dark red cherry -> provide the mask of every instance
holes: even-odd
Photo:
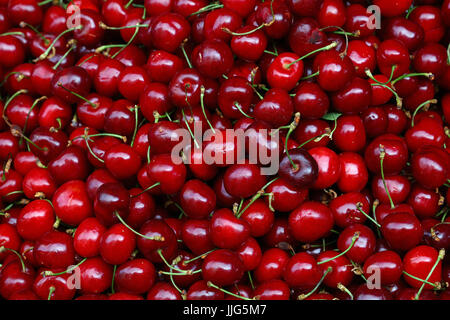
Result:
[[[361,224],[352,224],[344,229],[339,236],[337,245],[340,251],[343,251],[347,249],[352,245],[353,239],[357,238],[356,239],[352,247],[347,251],[346,256],[351,260],[357,263],[363,263],[374,252],[376,244],[376,239],[374,234],[372,230],[366,226]]]
[[[177,50],[184,40],[189,37],[190,30],[190,26],[187,20],[180,15],[179,14],[170,12],[162,14],[154,19],[152,23],[152,28],[151,35],[153,44],[156,48],[170,52]]]
[[[313,288],[318,282],[321,276],[321,272],[314,257],[308,253],[303,252],[295,254],[293,257],[291,257],[285,267],[283,274],[283,278],[289,286],[305,290]]]
[[[37,263],[41,266],[49,268],[65,268],[73,264],[75,257],[75,253],[72,238],[67,233],[58,231],[50,231],[46,233],[36,241],[33,251]]]
[[[229,31],[234,32],[242,25],[242,19],[236,12],[226,8],[221,8],[216,10],[210,11],[206,16],[204,23],[204,34],[205,38],[210,40],[215,39],[221,40],[227,42],[231,39],[231,34],[228,33]]]
[[[106,263],[115,265],[125,263],[130,257],[132,253],[136,246],[136,238],[135,234],[131,231],[123,224],[119,223],[114,225],[104,232],[101,238],[99,251],[102,258]]]
[[[216,196],[213,190],[206,184],[199,180],[193,179],[186,182],[180,192],[180,204],[184,211],[190,218],[199,219],[205,218],[214,210],[216,202]]]
[[[293,103],[287,91],[283,89],[279,88],[273,88],[268,91],[264,96],[264,98],[254,107],[253,114],[256,119],[264,121],[274,127],[279,127],[288,124],[292,117],[294,109]]]
[[[98,294],[107,290],[111,285],[113,270],[112,266],[103,261],[99,256],[94,258],[90,258],[86,260],[79,266],[80,270],[80,283],[81,291],[85,294]]]
[[[289,158],[286,153],[281,160],[280,163],[279,176],[292,185],[297,188],[301,188],[308,187],[315,183],[318,176],[318,166],[316,161],[308,152],[303,149],[289,149],[289,155],[293,162],[294,166],[291,163]]]
[[[232,195],[237,197],[246,198],[251,196],[255,194],[263,187],[266,182],[266,178],[262,175],[261,170],[257,165],[249,163],[243,164],[235,164],[231,166],[225,171],[224,180],[224,185],[226,190]]]
[[[223,41],[217,40],[206,40],[196,47],[194,49],[192,53],[192,61],[194,65],[203,76],[215,79],[228,72],[231,68],[233,64],[233,58],[231,49]]]
[[[218,286],[222,286],[231,285],[236,283],[242,278],[244,271],[244,266],[237,253],[227,249],[220,249],[214,251],[207,255],[203,262],[202,267],[202,275],[204,280],[209,281]]]
[[[393,213],[384,218],[381,222],[381,232],[391,248],[397,250],[406,251],[418,245],[423,236],[423,229],[418,219],[414,216],[408,213],[397,212],[399,213]]]
[[[91,89],[91,79],[89,75],[86,70],[82,68],[77,66],[66,68],[59,71],[53,76],[51,83],[52,89],[52,93],[59,98],[68,103],[74,103],[80,101],[79,96],[86,97]],[[75,95],[68,91],[69,90],[78,95]]]
[[[55,214],[52,205],[48,202],[44,200],[34,200],[28,204],[20,211],[20,215],[17,219],[17,231],[21,237],[27,240],[37,240],[41,238],[45,233],[52,230],[55,222]]]
[[[372,276],[375,272],[379,272],[380,280],[380,285],[387,285],[392,284],[398,281],[402,275],[403,268],[403,264],[401,258],[398,254],[393,251],[388,250],[388,251],[379,252],[375,253],[368,258],[367,259],[364,264],[363,270],[366,277]]]
[[[105,183],[98,188],[95,196],[94,203],[94,212],[96,217],[103,223],[107,226],[119,221],[116,215],[119,215],[123,218],[127,216],[129,208],[129,194],[128,190],[124,188],[121,184],[117,183]]]
[[[433,272],[431,272],[432,268],[436,263],[440,254],[435,248],[428,246],[422,245],[413,248],[407,252],[403,258],[404,271],[416,278],[423,279],[428,279],[428,282],[433,283],[440,282],[442,278],[442,262],[438,262]],[[412,288],[419,288],[423,286],[423,282],[404,274],[403,278]],[[434,288],[428,284],[425,284],[424,289],[429,290]]]
[[[138,236],[137,239],[137,246],[141,253],[151,262],[158,263],[162,262],[161,254],[166,260],[170,261],[175,257],[178,245],[174,231],[164,221],[153,219],[148,221],[139,229],[139,233],[150,238],[156,238],[154,240]]]
[[[432,189],[442,186],[448,178],[450,174],[449,163],[449,154],[444,151],[440,148],[433,146],[423,146],[414,153],[411,159],[411,166],[414,178],[423,186],[427,188]]]
[[[133,259],[135,260],[128,261],[118,267],[115,274],[115,286],[117,286],[117,290],[121,292],[125,292],[133,294],[141,294],[149,291],[155,282],[156,278],[156,273],[155,268],[152,263],[145,259]]]
[[[233,214],[231,210],[225,208],[215,211],[213,215],[210,222],[210,236],[213,243],[217,246],[221,248],[228,249],[236,249],[242,245],[246,241],[250,235],[250,229],[246,221],[240,220]]]
[[[87,218],[81,222],[75,232],[73,241],[75,252],[79,255],[83,257],[94,257],[99,255],[100,251],[100,243],[102,236],[107,230],[99,220],[93,217],[89,217],[91,218]]]

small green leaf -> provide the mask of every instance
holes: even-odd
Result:
[[[327,114],[326,114],[321,118],[325,120],[333,121],[340,117],[342,114],[340,113],[332,112]]]

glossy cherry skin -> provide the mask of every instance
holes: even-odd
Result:
[[[319,85],[313,82],[303,82],[297,87],[293,101],[295,110],[301,113],[302,118],[311,119],[318,119],[327,113],[330,103],[328,95],[321,89]]]
[[[270,247],[281,246],[287,244],[292,246],[296,245],[296,241],[293,236],[289,228],[288,223],[288,218],[276,218],[270,231],[264,236],[263,240],[265,244]]]
[[[192,253],[196,255],[200,255],[214,248],[210,235],[209,226],[209,221],[205,219],[200,220],[194,219],[188,219],[183,223],[181,233],[181,238],[186,246]]]
[[[416,12],[412,13],[409,18],[421,26],[425,33],[424,40],[426,42],[439,42],[444,35],[445,31],[439,8],[429,5],[422,5]]]
[[[380,281],[381,285],[387,285],[392,284],[396,282],[401,278],[403,269],[403,264],[401,258],[397,253],[393,251],[389,250],[375,253],[368,258],[365,262],[363,267],[364,275],[369,278],[375,271],[378,267],[380,277]]]
[[[98,294],[103,292],[107,290],[111,285],[113,270],[112,266],[103,261],[100,257],[93,257],[95,258],[90,258],[83,262],[80,266],[80,283],[81,291],[85,294]]]
[[[386,185],[394,205],[399,204],[405,201],[410,191],[411,186],[409,181],[406,177],[399,175],[393,175],[391,176],[385,176]],[[389,203],[390,201],[385,189],[383,181],[380,176],[374,176],[372,182],[371,187],[372,193],[375,199],[377,199],[382,203]]]
[[[79,255],[83,257],[94,257],[99,255],[100,251],[100,245],[102,236],[107,229],[96,218],[90,217],[81,222],[75,232],[73,241],[75,252]]]
[[[352,239],[355,235],[359,233],[359,236],[355,242],[353,246],[345,255],[351,260],[358,263],[362,263],[374,252],[376,244],[376,239],[374,234],[372,230],[366,226],[361,224],[354,224],[345,228],[338,237],[338,241],[337,245],[340,251],[343,251],[350,247]]]
[[[299,189],[295,188],[288,183],[282,179],[277,179],[266,188],[266,193],[272,194],[272,198],[266,197],[265,200],[267,204],[272,206],[276,211],[288,212],[293,210],[297,207],[304,201],[305,201],[308,195],[308,189]]]
[[[269,90],[265,95],[263,100],[262,100],[254,107],[253,114],[256,119],[264,121],[274,127],[282,126],[288,124],[291,120],[294,109],[292,101],[287,91],[283,89],[275,88]]]
[[[429,278],[428,277],[431,271],[431,269],[435,264],[439,254],[437,250],[432,247],[428,246],[421,245],[414,248],[407,252],[403,258],[404,271],[420,279],[424,279],[428,278],[428,282],[435,283],[441,281],[442,267],[442,261],[439,262],[434,270],[431,274]],[[404,273],[403,278],[410,286],[416,288],[420,288],[423,284],[422,282],[412,278],[405,274]],[[432,289],[431,285],[425,284],[424,289],[428,290]]]
[[[234,196],[238,197],[245,198],[249,197],[255,194],[263,187],[266,182],[266,178],[262,175],[261,170],[257,165],[249,163],[243,164],[235,164],[231,166],[225,171],[224,180],[224,185],[227,192]]]
[[[204,21],[204,37],[209,40],[215,39],[223,41],[228,42],[231,37],[231,35],[223,30],[224,27],[230,31],[235,32],[242,24],[242,18],[235,12],[229,9],[225,8],[220,8],[212,11],[207,14]]]
[[[174,52],[188,36],[190,32],[190,26],[188,22],[181,15],[174,13],[165,13],[155,18],[152,23],[152,27],[151,36],[153,44],[156,48],[170,52]]]
[[[282,53],[279,55],[270,63],[266,76],[268,84],[273,88],[279,88],[284,89],[288,91],[292,90],[300,79],[303,73],[304,65],[302,60],[296,61],[300,58],[297,54],[286,52],[288,53]]]
[[[255,238],[250,237],[249,239],[242,244],[240,248],[236,251],[244,266],[244,270],[247,271],[253,270],[257,268],[261,261],[262,255],[262,250],[259,244]]]
[[[115,285],[118,291],[133,294],[141,294],[149,291],[155,282],[156,278],[156,273],[155,268],[152,263],[145,259],[133,259],[135,260],[128,261],[118,267],[116,271],[115,278]]]
[[[141,159],[139,155],[129,146],[125,144],[117,144],[106,151],[105,156],[105,163],[106,167],[112,174],[116,178],[121,180],[129,178],[133,176],[137,173],[140,168],[141,164]]]
[[[1,224],[0,225],[0,246],[6,248],[14,250],[19,250],[21,242],[20,236],[17,230],[12,226],[8,224],[3,223]],[[3,262],[8,255],[12,254],[12,252],[6,251],[5,251],[0,254],[0,261],[2,261]]]
[[[232,212],[232,211],[226,208],[215,211],[210,221],[210,236],[213,243],[217,246],[221,248],[228,249],[237,249],[241,244],[247,240],[250,235],[250,229],[246,221],[238,219]]]
[[[96,193],[94,201],[94,211],[95,215],[101,222],[107,226],[111,226],[114,222],[115,223],[119,221],[115,214],[119,214],[123,218],[128,215],[130,196],[128,190],[122,185],[118,183],[105,183],[99,187]]]
[[[104,261],[110,264],[121,264],[128,260],[136,246],[136,236],[126,227],[122,224],[116,224],[104,232],[101,238],[100,243],[100,255]]]
[[[323,90],[327,91],[337,91],[341,89],[353,78],[354,74],[354,68],[352,64],[350,59],[346,56],[343,58],[339,55],[337,51],[331,50],[325,51],[319,53],[314,60],[314,69],[319,71],[319,74],[317,78],[318,83]]]
[[[215,79],[226,73],[231,69],[233,62],[233,58],[231,49],[223,41],[217,40],[206,40],[196,47],[194,49],[192,53],[192,61],[194,65],[203,76]]]
[[[237,283],[242,277],[244,273],[244,266],[237,253],[227,249],[220,249],[214,251],[207,255],[203,262],[202,267],[202,275],[204,280],[210,281],[216,285],[221,286],[231,285]]]
[[[388,290],[384,288],[377,289],[377,288],[370,289],[367,284],[363,284],[358,287],[357,287],[355,291],[354,298],[356,300],[392,300],[392,296]]]
[[[34,168],[27,173],[24,177],[22,184],[23,190],[26,196],[30,199],[34,198],[39,197],[51,198],[56,189],[56,184],[54,180],[49,171],[49,170],[41,168]]]
[[[25,61],[25,48],[21,41],[15,37],[11,35],[7,35],[3,36],[0,42],[0,51],[1,65],[6,68],[13,67]]]
[[[289,227],[295,239],[307,243],[313,242],[328,234],[334,224],[333,213],[325,205],[315,202],[308,201],[302,204],[289,215]]]
[[[21,237],[25,239],[34,241],[39,239],[47,232],[52,230],[55,222],[55,214],[52,205],[48,202],[44,200],[34,200],[27,204],[20,212],[20,214],[17,220],[17,231]]]
[[[321,276],[321,272],[316,260],[313,256],[305,252],[301,252],[296,254],[290,258],[285,267],[283,274],[283,278],[289,286],[301,289],[310,289],[314,287],[319,280]]]
[[[382,42],[377,50],[377,63],[380,70],[385,76],[389,77],[391,73],[392,68],[395,64],[396,67],[393,73],[394,78],[408,72],[410,61],[408,50],[402,43],[396,40],[386,40]]]
[[[358,152],[363,149],[366,143],[366,135],[362,119],[358,116],[350,115],[342,115],[337,120],[337,124],[336,129],[333,135],[333,140],[338,149],[342,151]]]
[[[84,180],[88,175],[89,168],[88,161],[86,155],[83,150],[79,147],[75,146],[69,146],[54,159],[49,163],[48,167],[50,172],[55,179],[57,183],[61,184],[70,180]]]
[[[316,147],[308,150],[308,151],[315,160],[318,166],[318,176],[312,187],[316,189],[322,189],[327,188],[331,186],[336,183],[339,177],[340,173],[340,163],[338,155],[330,149],[325,147]]]
[[[156,240],[151,240],[146,238],[140,237],[137,238],[137,246],[141,253],[151,262],[158,263],[163,262],[158,252],[160,251],[166,260],[171,261],[175,256],[177,248],[177,242],[175,233],[164,221],[153,219],[147,221],[139,230],[139,232],[147,237],[161,237],[164,239]]]
[[[72,91],[81,96],[86,97],[91,89],[91,79],[89,75],[86,70],[82,68],[77,66],[72,67],[66,68],[59,71],[53,76],[51,83],[52,89],[52,93],[59,98],[64,101],[68,103],[74,103],[80,101],[80,99],[74,95],[64,89]]]
[[[223,300],[225,297],[223,292],[215,288],[207,286],[207,281],[203,280],[199,280],[190,286],[187,292],[186,299],[189,300]]]
[[[318,267],[325,271],[329,268],[332,270],[325,276],[324,281],[325,285],[332,288],[337,287],[339,283],[345,286],[349,285],[353,279],[353,274],[351,264],[348,258],[344,256],[337,257],[338,253],[334,251],[323,251],[317,258],[317,262],[322,264]],[[325,262],[330,259],[333,259],[327,262]]]
[[[72,180],[64,184],[57,189],[52,199],[53,206],[56,214],[61,221],[69,225],[78,225],[87,218],[93,215],[93,210],[92,205],[86,190],[86,185],[83,181],[77,180]]]
[[[423,229],[419,220],[412,215],[411,214],[399,212],[400,213],[393,213],[384,218],[381,223],[381,232],[391,248],[397,250],[406,251],[416,246],[422,238],[423,234]]]
[[[96,74],[93,80],[94,86],[98,94],[109,97],[112,97],[118,93],[118,89],[119,79],[121,72],[125,69],[125,65],[120,62],[120,61],[112,59],[107,59],[100,63]]]
[[[150,290],[147,295],[147,300],[182,300],[181,294],[176,290],[173,286],[166,282],[157,282]]]
[[[39,265],[49,268],[64,268],[73,264],[75,257],[75,253],[72,238],[66,233],[58,231],[50,231],[46,233],[35,242],[34,253],[34,257]]]
[[[271,228],[273,224],[274,220],[274,214],[267,205],[262,199],[259,199],[254,202],[248,207],[248,202],[243,202],[243,208],[248,208],[243,212],[240,218],[248,223],[250,228],[250,232],[253,237],[259,237],[265,235]]]
[[[339,154],[340,168],[340,172],[337,184],[339,188],[342,192],[359,192],[364,188],[368,181],[368,171],[365,163],[363,158],[359,154],[351,152],[344,152]]]
[[[448,178],[450,174],[449,159],[449,154],[439,148],[432,146],[423,146],[414,153],[411,159],[411,165],[414,178],[423,186],[427,188],[432,189],[440,187]]]
[[[275,279],[280,279],[282,275],[284,269],[289,259],[289,255],[284,251],[278,248],[271,248],[264,251],[261,260],[254,272],[255,279],[259,282],[264,282]]]
[[[409,151],[416,152],[421,146],[431,146],[442,147],[444,142],[444,133],[442,125],[438,120],[429,117],[425,117],[419,121],[414,123],[414,126],[408,129],[405,135],[406,140],[408,147]]]
[[[0,274],[0,294],[4,299],[8,299],[15,293],[24,290],[31,290],[35,276],[35,270],[26,264],[25,265],[25,269],[24,271],[21,264],[18,260],[16,261],[12,261],[4,265]]]
[[[233,52],[235,54],[240,58],[245,60],[254,61],[258,60],[262,55],[267,45],[268,40],[266,36],[262,30],[257,30],[253,32],[254,28],[250,26],[245,26],[236,30],[237,33],[245,33],[242,35],[235,35],[232,37],[230,45]]]
[[[201,86],[203,82],[203,77],[197,70],[193,69],[185,69],[176,73],[169,83],[169,96],[170,100],[174,105],[182,108],[199,105],[200,99]]]
[[[181,206],[185,212],[188,216],[195,219],[199,219],[206,218],[212,211],[215,207],[216,201],[216,196],[212,188],[211,188],[206,184],[198,180],[193,179],[188,181],[183,187],[180,192],[180,202]]]
[[[329,202],[329,207],[333,213],[335,224],[342,228],[345,228],[352,224],[357,223],[364,223],[366,218],[358,209],[358,205],[361,205],[361,210],[367,213],[371,211],[370,210],[369,203],[364,195],[358,192],[350,192],[337,197]]]
[[[177,72],[182,70],[184,65],[182,60],[177,56],[162,50],[156,50],[151,52],[148,58],[146,66],[145,66],[148,74],[151,80],[159,82],[168,83]]]
[[[290,296],[290,290],[288,286],[285,281],[277,279],[273,279],[259,284],[255,289],[254,294],[255,297],[258,297],[259,300],[289,300]]]
[[[22,186],[22,176],[11,168],[6,174],[3,169],[0,171],[4,177],[3,181],[1,181],[0,186],[0,193],[1,199],[5,202],[12,202],[16,201],[20,199],[20,193]]]
[[[398,174],[404,167],[408,159],[408,150],[405,141],[401,138],[392,134],[385,134],[376,138],[366,147],[365,156],[366,163],[369,170],[375,173],[379,173],[381,169],[380,156],[383,149],[385,153],[383,164],[384,174]]]
[[[316,161],[306,150],[302,149],[289,149],[289,155],[296,167],[294,168],[291,163],[287,155],[284,155],[280,162],[280,166],[279,173],[280,177],[297,188],[303,188],[308,187],[314,184],[317,179],[318,175],[318,165]]]
[[[171,155],[167,154],[163,154],[159,155],[155,155],[152,159],[147,169],[148,174],[149,178],[155,183],[158,182],[161,184],[154,189],[159,190],[165,194],[171,194],[175,193],[181,189],[184,184],[186,176],[186,166],[182,163],[178,164],[172,163]]]
[[[84,27],[74,30],[74,39],[81,45],[89,47],[93,47],[99,44],[104,35],[104,29],[100,27],[99,23],[100,23],[102,19],[101,15],[97,12],[93,10],[87,9],[81,9],[79,18],[80,20],[80,24]]]
[[[440,194],[432,190],[427,189],[418,184],[414,184],[412,188],[407,201],[411,206],[418,217],[422,219],[427,218],[431,218],[438,212],[439,208],[439,202]]]

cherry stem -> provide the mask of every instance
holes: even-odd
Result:
[[[44,41],[45,45],[49,45],[49,39],[45,38],[41,32],[38,29],[31,25],[23,21],[19,23],[19,26],[22,28],[28,27],[29,28],[34,32]]]
[[[38,6],[41,6],[54,2],[54,0],[45,0],[40,2],[39,1]]]
[[[214,284],[210,281],[208,281],[207,284],[208,287],[211,287],[216,289],[222,292],[237,298],[244,300],[255,300],[250,298],[249,298],[238,295],[231,292],[225,289],[221,288]]]
[[[87,99],[79,94],[64,87],[60,81],[59,83],[58,81],[57,86],[60,87],[66,91],[70,93],[80,99],[92,106],[94,109],[97,108],[97,105]]]
[[[196,148],[198,148],[199,150],[200,147],[193,133],[192,132],[192,131],[186,118],[184,111],[184,109],[181,109],[182,114],[183,118],[184,122],[185,120],[186,126],[195,144]]]
[[[147,149],[147,163],[149,164],[151,161],[150,155],[151,147],[151,146],[150,143]]]
[[[180,47],[182,51],[184,57],[189,67],[189,68],[193,68],[192,64],[188,56],[184,47],[188,40],[187,38],[181,43]]]
[[[160,241],[165,241],[164,237],[160,236],[150,237],[142,234],[133,229],[132,227],[128,225],[118,213],[116,210],[114,213],[115,215],[122,224],[135,234],[141,237],[149,240]]]
[[[437,287],[437,285],[428,281],[417,277],[412,275],[405,271],[402,271],[405,275],[411,278],[421,282],[425,284],[427,284],[435,288]]]
[[[59,39],[64,35],[70,32],[83,28],[84,27],[80,25],[69,29],[67,29],[62,32],[57,36],[55,38],[46,51],[39,56],[37,60],[43,60],[47,58],[51,51],[54,46]]]
[[[27,114],[24,125],[23,132],[26,132],[29,118],[31,114],[32,111],[37,104],[41,101],[47,99],[47,97],[46,96],[42,96],[34,101],[30,109]],[[19,141],[19,145],[22,145],[22,136]]]
[[[161,259],[168,268],[169,266],[169,269],[174,270],[180,273],[182,273],[186,275],[192,274],[192,271],[190,270],[183,270],[176,267],[168,263],[168,262],[164,256],[163,257],[162,250],[160,249],[158,249],[157,252]],[[173,260],[176,261],[176,259]]]
[[[391,197],[387,184],[385,180],[384,171],[384,166],[383,166],[386,153],[383,145],[381,144],[379,145],[380,151],[380,156],[379,154],[380,162],[380,172],[383,183],[387,196],[388,196],[391,207],[391,209],[394,209],[395,207],[394,203]]]
[[[297,298],[297,300],[303,300],[307,298],[313,294],[320,286],[328,273],[332,271],[332,267],[330,266],[329,266],[322,276],[318,283],[316,285],[311,291],[306,294],[300,294]]]
[[[264,50],[264,54],[265,53],[275,56],[278,56],[278,54],[274,52],[268,50]]]
[[[238,110],[238,111],[246,117],[252,119],[253,119],[253,117],[244,112],[240,106],[238,102],[237,103],[235,100],[234,105]]]
[[[137,197],[157,186],[160,185],[160,182],[156,182],[156,183],[148,187],[141,192],[135,195],[131,196],[132,198]]]
[[[354,300],[354,297],[350,290],[340,283],[338,283],[337,288],[342,291],[348,294],[349,295],[351,300]]]
[[[353,247],[360,235],[360,233],[359,232],[355,232],[354,237],[353,235],[352,240],[350,246],[345,250],[339,254],[332,258],[327,259],[316,263],[318,264],[316,265],[320,265],[331,261],[339,257],[344,255]]]
[[[301,78],[300,80],[306,80],[314,77],[319,75],[320,72],[318,71],[316,72],[311,74],[307,76]]]
[[[407,77],[422,76],[424,76],[431,80],[434,80],[435,77],[434,76],[432,73],[411,73],[409,74],[404,74],[393,80],[392,80],[391,84],[393,85],[397,82]]]
[[[110,57],[113,59],[118,56],[121,52],[133,42],[137,35],[139,31],[140,26],[139,25],[135,25],[137,26],[133,26],[136,28],[132,36],[127,43],[123,46],[114,54]]]
[[[21,72],[17,71],[13,71],[11,72],[10,72],[5,76],[3,80],[0,84],[0,87],[4,85],[7,81],[10,76],[17,74],[16,80],[19,82],[23,80],[23,79],[30,78],[30,77],[26,75]]]
[[[64,60],[72,50],[74,50],[76,46],[75,45],[71,45],[71,46],[58,61],[52,68],[53,70],[57,70],[57,69]]]
[[[124,7],[125,9],[129,9],[127,8],[132,4],[134,0],[130,0]]]
[[[345,50],[340,54],[343,56],[347,55],[348,45],[348,36],[360,37],[359,36],[360,34],[359,29],[357,32],[353,33],[348,32],[343,29],[342,27],[336,26],[329,26],[319,29],[321,31],[331,28],[335,28],[339,30],[337,31],[333,31],[333,33],[337,34],[344,35],[345,39]]]
[[[50,301],[51,299],[52,294],[54,293],[56,289],[54,288],[56,287],[52,286],[49,288],[49,292],[47,300]]]
[[[402,104],[402,100],[398,95],[396,91],[390,86],[384,83],[380,82],[376,79],[373,76],[370,70],[366,68],[365,72],[368,77],[375,82],[370,84],[373,86],[380,86],[388,90],[394,95],[396,100],[396,104],[398,108],[401,108]],[[392,85],[393,85],[392,81],[391,84]]]
[[[202,84],[201,88],[200,97],[200,103],[203,114],[210,128],[214,134],[216,133],[214,128],[207,117],[205,109],[204,102],[205,88]]]
[[[139,112],[139,106],[137,105],[135,105],[132,109],[133,112],[134,110],[135,122],[134,130],[132,138],[130,145],[132,148],[134,143],[138,129],[138,120],[139,115],[138,110]]]
[[[190,263],[199,259],[205,259],[207,255],[208,255],[212,252],[218,249],[213,249],[211,250],[206,252],[202,254],[191,259],[185,260],[181,263],[184,265],[186,265]]]
[[[308,53],[296,60],[286,65],[285,68],[288,69],[294,64],[314,54],[318,52],[325,51],[329,50],[336,47],[338,43],[333,41],[332,43],[328,45],[318,49],[312,51]]]
[[[427,282],[437,267],[441,260],[443,260],[445,256],[445,249],[440,249],[437,260],[431,269],[425,280]],[[425,283],[423,282],[416,295],[414,299],[415,300],[419,300],[421,294],[425,286]]]
[[[113,27],[109,26],[102,22],[99,22],[100,29],[101,28],[107,30],[116,30],[129,29],[134,28],[149,27],[149,25],[147,24],[139,24],[128,26],[117,27]]]
[[[285,142],[285,149],[286,155],[291,163],[292,169],[294,172],[298,170],[298,167],[293,161],[289,154],[288,145],[288,140],[291,134],[297,127],[299,123],[300,119],[300,114],[298,111],[295,115],[293,122],[290,124],[289,129],[286,135]]]
[[[62,275],[68,273],[70,273],[77,268],[88,259],[86,258],[85,258],[82,260],[77,264],[69,268],[67,268],[67,270],[57,273],[53,273],[52,271],[46,271],[42,272],[42,274],[44,277],[51,276],[55,276]]]
[[[20,253],[13,249],[5,247],[6,246],[1,246],[0,249],[0,253],[4,252],[5,251],[9,251],[13,253],[18,257],[21,264],[22,270],[22,272],[26,272],[26,270],[25,263],[24,263],[22,255]]]
[[[113,268],[113,272],[111,282],[111,293],[114,294],[115,292],[114,285],[115,277],[117,266],[118,265],[114,265]]]
[[[435,99],[430,99],[420,104],[415,110],[412,116],[411,121],[411,127],[415,126],[414,125],[414,121],[415,117],[419,110],[428,105],[429,104],[436,104],[437,102],[437,100]]]
[[[24,36],[24,33],[19,31],[16,31],[12,32],[8,32],[0,34],[0,36],[12,36],[16,35],[20,36]]]
[[[117,138],[121,140],[125,143],[126,143],[127,139],[125,136],[117,135],[119,134],[109,133],[99,133],[88,135],[87,133],[89,129],[90,128],[86,128],[85,131],[84,135],[77,136],[72,139],[71,141],[74,141],[78,139],[83,139],[87,138],[89,139],[93,137],[107,136]]]
[[[413,10],[417,8],[416,6],[412,5],[408,8],[408,9],[407,13],[405,17],[407,20],[409,17],[409,16]]]
[[[367,218],[371,221],[379,228],[382,226],[378,223],[378,222],[365,212],[364,211],[362,208],[362,203],[360,202],[359,201],[356,205],[357,209]]]
[[[202,8],[195,12],[190,14],[189,17],[192,16],[200,14],[204,12],[205,12],[220,8],[223,8],[223,4],[218,3],[220,2],[214,2],[216,3],[212,3]]]
[[[236,217],[239,218],[240,218],[243,213],[244,212],[259,198],[266,192],[264,190],[271,184],[277,180],[278,180],[279,177],[276,177],[270,181],[265,185],[253,196],[249,202],[244,208],[242,211],[238,211]]]

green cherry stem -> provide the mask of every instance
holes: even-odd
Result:
[[[214,134],[216,133],[214,128],[210,122],[206,114],[204,103],[205,88],[202,84],[201,86],[200,99],[200,105],[204,116],[210,128]]]
[[[26,268],[24,263],[22,255],[20,253],[13,249],[4,247],[5,246],[1,246],[0,249],[0,253],[7,251],[9,251],[13,253],[18,257],[21,264],[22,270],[22,272],[26,272]]]
[[[390,203],[391,209],[394,209],[395,207],[394,203],[392,199],[388,188],[385,179],[384,170],[384,166],[383,166],[386,153],[383,145],[379,144],[380,150],[380,156],[379,154],[380,161],[380,172],[384,187]]]
[[[51,51],[54,46],[59,39],[64,35],[70,32],[81,29],[84,27],[80,25],[69,29],[67,29],[62,32],[57,36],[55,38],[51,44],[49,46],[46,51],[39,56],[37,60],[43,60],[47,58]]]
[[[208,287],[211,287],[216,289],[224,293],[240,299],[245,300],[250,300],[248,301],[255,300],[250,298],[249,298],[238,295],[233,293],[214,284],[210,281],[208,281],[207,284]]]
[[[445,255],[445,249],[440,249],[437,260],[431,269],[429,273],[425,279],[425,281],[428,281],[431,276],[441,260],[443,260]],[[419,300],[421,294],[425,286],[425,282],[423,282],[416,295],[414,299],[417,300]]]
[[[297,298],[297,300],[303,300],[307,298],[313,294],[320,286],[328,273],[332,271],[332,267],[331,266],[327,268],[327,269],[323,274],[321,278],[314,288],[309,292],[306,294],[300,294]]]
[[[142,234],[138,232],[129,226],[117,212],[114,212],[115,215],[122,224],[135,234],[141,237],[149,240],[160,241],[165,241],[164,237],[160,236],[150,237]]]
[[[350,244],[348,248],[347,248],[342,252],[336,255],[335,257],[331,258],[318,262],[316,263],[319,265],[329,262],[339,257],[344,255],[353,247],[360,235],[360,233],[359,232],[355,232],[354,236],[352,238],[351,244]]]
[[[430,104],[435,104],[437,103],[437,99],[430,99],[420,104],[415,110],[411,118],[411,127],[415,126],[414,125],[414,121],[416,114],[417,116],[418,111],[422,109],[424,107]]]
[[[379,229],[381,226],[377,221],[365,212],[364,211],[362,208],[362,206],[363,206],[361,202],[358,202],[356,205],[357,209],[368,219],[374,223]]]
[[[314,54],[318,52],[325,51],[329,50],[336,47],[338,43],[333,41],[332,43],[328,45],[318,49],[312,51],[286,65],[285,66],[286,69],[288,69],[294,64]]]
[[[66,273],[70,273],[77,268],[88,259],[86,258],[85,258],[82,260],[77,264],[71,267],[64,271],[56,273],[54,273],[51,271],[46,271],[42,272],[42,274],[44,277],[51,276],[56,276],[61,275]]]

